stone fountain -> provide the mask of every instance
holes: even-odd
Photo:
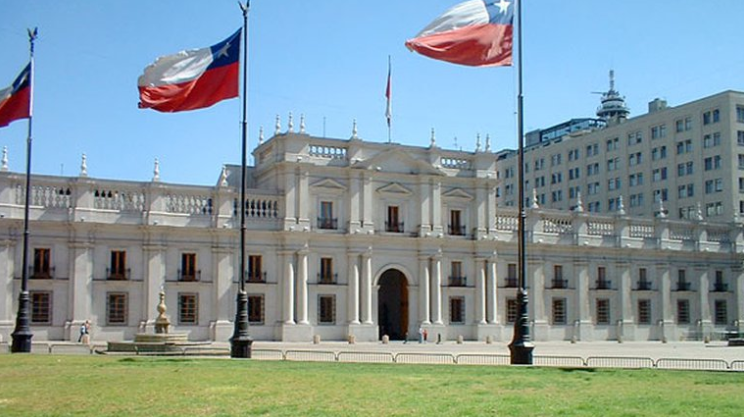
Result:
[[[159,314],[155,321],[155,333],[139,333],[135,335],[134,341],[108,342],[107,353],[166,354],[188,354],[188,347],[210,346],[210,342],[188,342],[188,333],[172,333],[169,331],[170,321],[166,314],[167,308],[165,304],[165,293],[162,289],[159,294],[159,302],[157,306],[157,310]]]

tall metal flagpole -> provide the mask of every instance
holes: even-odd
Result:
[[[38,35],[38,31],[36,27],[33,30],[28,29],[29,40],[30,44],[30,74],[29,86],[30,90],[28,132],[27,143],[26,174],[24,214],[23,248],[22,257],[22,274],[21,289],[18,300],[19,302],[16,320],[16,326],[12,335],[12,339],[11,353],[29,353],[31,350],[31,340],[33,335],[30,329],[30,319],[29,315],[30,299],[28,287],[29,219],[31,171],[32,131],[33,107],[34,69],[34,43]]]
[[[251,358],[252,345],[253,341],[249,334],[248,309],[248,298],[245,288],[245,276],[246,272],[245,251],[246,228],[245,219],[246,169],[247,162],[246,158],[247,152],[247,118],[248,44],[248,14],[251,0],[247,0],[245,5],[238,2],[243,14],[243,42],[244,48],[243,71],[243,97],[242,120],[241,175],[240,210],[240,286],[237,296],[236,315],[233,335],[230,340],[231,344],[231,358]]]
[[[519,211],[518,224],[518,274],[517,317],[515,324],[513,338],[509,346],[511,359],[511,364],[529,365],[533,363],[532,353],[535,345],[530,341],[528,310],[528,295],[526,289],[526,264],[525,221],[526,217],[524,189],[524,144],[523,102],[522,51],[522,0],[516,0],[517,23],[518,83],[517,114],[518,158],[518,207]]]

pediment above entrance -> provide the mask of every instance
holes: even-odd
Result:
[[[386,150],[354,166],[354,168],[371,170],[392,173],[418,175],[445,175],[442,171],[432,165],[427,161],[414,158],[408,153],[400,149],[395,148]]]
[[[413,194],[409,189],[397,183],[391,183],[377,189],[378,194],[397,196],[398,197],[403,197],[408,196]]]
[[[344,193],[347,189],[347,187],[341,183],[335,180],[327,178],[314,183],[309,187],[316,192],[333,193],[337,193],[339,194]]]
[[[454,200],[469,201],[473,200],[473,196],[460,188],[454,188],[442,194],[442,197],[445,198]]]

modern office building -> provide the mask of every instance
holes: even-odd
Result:
[[[355,136],[345,141],[289,131],[277,133],[254,149],[255,166],[248,169],[247,218],[247,285],[251,336],[257,340],[310,341],[316,334],[324,340],[376,340],[384,334],[394,339],[415,338],[420,327],[426,329],[431,338],[510,341],[516,314],[517,214],[512,206],[513,164],[507,153],[447,151],[436,146],[421,147],[365,142]],[[744,103],[740,93],[727,92],[676,108],[659,107],[654,112],[596,132],[530,148],[530,188],[542,177],[538,196],[562,189],[565,197],[531,206],[527,219],[527,275],[532,333],[536,340],[676,340],[717,334],[735,328],[744,317],[744,228],[732,221],[738,168],[734,142]],[[224,167],[214,187],[162,183],[156,174],[150,183],[90,178],[84,164],[78,177],[34,176],[31,195],[30,284],[34,340],[76,340],[79,325],[90,318],[94,340],[132,339],[137,332],[152,331],[159,291],[163,290],[175,332],[188,332],[190,339],[226,341],[232,335],[239,264],[239,166]],[[0,178],[0,339],[8,341],[14,325],[21,274],[24,175],[8,171],[4,162]],[[707,206],[720,200],[720,213],[712,208],[702,216],[649,217],[655,190],[666,189],[666,206],[675,213],[701,199]],[[586,202],[570,211],[569,187],[580,187]],[[686,185],[689,178],[695,198],[678,198],[677,185]],[[707,181],[722,178],[722,192],[705,194]],[[694,175],[676,176],[675,165],[692,162]],[[632,203],[609,210],[605,200],[622,196]],[[642,184],[630,185],[628,177],[643,173]],[[666,181],[654,181],[657,171],[666,167]],[[605,189],[607,180],[620,178],[617,189]],[[634,204],[633,195],[644,194],[644,205]],[[551,184],[550,173],[562,175]],[[594,182],[600,190],[587,192]]]
[[[728,91],[674,107],[659,99],[649,102],[648,113],[631,118],[622,98],[612,87],[602,98],[597,114],[607,125],[566,132],[535,143],[525,150],[525,183],[530,206],[535,198],[541,207],[563,210],[574,208],[580,198],[588,212],[612,214],[622,207],[629,215],[652,217],[663,211],[672,219],[692,219],[700,216],[709,221],[737,222],[744,211],[744,93]],[[499,178],[503,180],[497,196],[498,206],[516,206],[516,153],[508,153],[500,162]]]

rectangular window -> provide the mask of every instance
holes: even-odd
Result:
[[[628,134],[628,144],[629,146],[638,144],[642,143],[642,133],[639,131]]]
[[[465,227],[462,223],[462,214],[461,210],[450,210],[450,215],[449,234],[457,236],[465,236]]]
[[[126,325],[128,322],[128,293],[107,293],[106,321],[108,325]]]
[[[465,286],[466,284],[462,269],[462,261],[451,261],[451,268],[449,282],[449,286]]]
[[[629,186],[632,187],[643,185],[643,173],[637,173],[629,175]]]
[[[553,265],[553,282],[552,287],[556,289],[562,289],[567,288],[567,283],[563,275],[563,269],[562,265]]]
[[[319,229],[329,230],[333,230],[337,229],[337,220],[333,216],[333,202],[327,201],[321,201],[320,206],[320,215],[318,219],[318,225]]]
[[[706,206],[706,217],[712,217],[721,216],[723,213],[723,206],[721,202],[714,202],[712,203],[707,203]]]
[[[400,210],[398,206],[388,206],[387,209],[386,232],[393,233],[403,233],[404,226],[401,221],[400,214]]]
[[[704,161],[705,163],[706,171],[711,170],[717,170],[721,169],[722,165],[722,159],[720,155],[715,155],[717,156],[707,158],[706,157]]]
[[[333,271],[333,258],[327,257],[322,257],[320,260],[320,264],[319,283],[324,284],[330,284],[335,283],[335,275]]]
[[[257,325],[263,325],[265,322],[265,311],[264,294],[252,294],[248,296],[248,319],[250,324]]]
[[[34,256],[32,273],[30,275],[31,279],[52,279],[51,257],[50,248],[34,248]]]
[[[52,320],[52,293],[44,291],[31,291],[29,294],[31,305],[31,324],[51,324]]]
[[[198,279],[196,265],[196,253],[183,253],[181,261],[181,273],[179,279],[182,281],[197,281]]]
[[[318,316],[318,320],[319,324],[335,324],[336,320],[336,302],[335,295],[318,295],[318,307],[319,311]]]
[[[552,317],[553,325],[565,325],[567,321],[566,308],[566,298],[552,298]]]
[[[742,123],[744,123],[744,107],[740,106],[736,106],[736,112],[737,122]]]
[[[506,301],[506,320],[507,324],[512,324],[516,322],[518,313],[517,302],[516,298],[507,298]]]
[[[111,280],[128,280],[128,272],[126,266],[126,251],[116,250],[111,251],[109,274],[107,278]]]
[[[610,300],[602,298],[596,300],[596,321],[598,325],[606,325],[610,324],[611,320],[610,313]]]
[[[715,300],[714,305],[714,315],[715,313],[714,319],[716,325],[728,325],[728,317],[727,300]]]
[[[677,302],[677,324],[690,324],[690,309],[689,300],[685,299],[678,299]]]
[[[666,125],[662,124],[662,125],[652,127],[651,130],[651,138],[652,140],[659,139],[666,137]]]
[[[646,325],[650,325],[652,323],[651,308],[651,301],[648,299],[638,299],[638,324]]]
[[[513,263],[508,263],[507,268],[506,287],[517,287],[517,279],[518,281],[517,272],[517,264]]]
[[[710,180],[706,180],[705,185],[705,190],[706,194],[718,193],[723,191],[723,180],[720,178],[716,179]]]
[[[198,324],[198,294],[194,293],[178,293],[178,321],[180,325],[194,325]]]
[[[449,297],[449,306],[450,324],[465,324],[465,301],[464,297],[458,297]]]
[[[248,255],[248,265],[247,278],[248,282],[265,282],[265,274],[263,273],[262,262],[262,255]]]
[[[667,178],[667,168],[665,167],[661,167],[663,168],[658,168],[653,170],[652,175],[653,173],[653,182],[665,181]]]

